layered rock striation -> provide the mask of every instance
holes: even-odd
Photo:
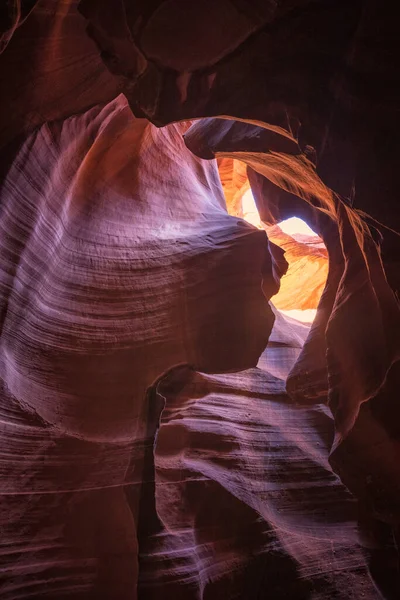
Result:
[[[397,100],[398,49],[397,22],[388,3],[230,0],[208,2],[105,0],[10,0],[0,12],[0,298],[1,524],[0,589],[3,600],[75,598],[85,600],[256,598],[269,594],[278,599],[394,599],[399,596],[397,552],[400,492],[398,402],[400,339],[397,173],[398,149]],[[288,263],[273,237],[243,221],[239,200],[249,183],[266,229],[293,215],[305,219],[324,242],[330,266],[311,329],[275,314],[267,301],[277,293]]]

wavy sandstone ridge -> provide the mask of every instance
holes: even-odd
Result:
[[[370,1],[253,0],[164,0],[10,0],[0,10],[0,325],[0,598],[6,600],[124,600],[172,598],[179,600],[255,600],[262,597],[299,600],[396,600],[400,595],[398,563],[400,477],[398,392],[400,347],[398,204],[398,31],[391,5]],[[243,221],[239,201],[249,184],[266,230],[291,215],[304,218],[324,241],[330,267],[311,329],[273,311],[267,301],[276,294],[288,265],[283,252],[265,232]]]

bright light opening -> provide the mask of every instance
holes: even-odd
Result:
[[[312,324],[314,320],[316,315],[317,309],[294,309],[286,310],[280,309],[280,312],[289,317],[298,321],[308,324]]]
[[[248,189],[244,194],[242,198],[242,202],[243,218],[248,222],[258,228],[263,228],[253,195],[251,189]]]
[[[291,217],[279,223],[280,229],[285,233],[292,236],[298,234],[309,236],[315,236],[316,234],[303,220],[297,217]]]
[[[258,229],[265,229],[271,242],[282,247],[285,251],[285,257],[289,264],[288,272],[282,278],[279,292],[270,300],[281,313],[298,321],[311,324],[315,318],[317,306],[325,284],[328,270],[328,260],[325,246],[314,231],[301,219],[297,217],[291,217],[281,222],[276,226],[266,226],[261,221],[251,189],[243,193],[242,204],[243,218]]]

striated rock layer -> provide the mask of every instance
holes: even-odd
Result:
[[[354,500],[332,471],[327,460],[333,433],[332,420],[326,407],[293,407],[285,396],[284,381],[259,368],[230,375],[207,375],[186,370],[175,371],[158,384],[157,391],[165,401],[154,451],[155,477],[155,502],[146,504],[142,513],[147,522],[155,514],[153,532],[141,546],[139,586],[140,598],[217,598],[254,599],[267,594],[276,599],[380,597],[369,575],[367,554],[362,547],[356,523],[356,508]],[[270,347],[267,364],[277,360],[284,369],[288,366]],[[154,498],[149,489],[147,498]]]
[[[186,2],[179,0],[10,0],[0,11],[0,176],[0,406],[1,450],[0,473],[0,597],[5,600],[29,599],[133,600],[137,598],[213,598],[396,599],[400,596],[398,570],[400,473],[398,388],[400,351],[398,205],[398,30],[392,6],[377,1],[237,0]],[[303,217],[324,240],[329,259],[328,277],[311,330],[276,316],[267,305],[287,267],[283,253],[262,231],[227,213],[218,170],[243,162],[263,221],[268,226],[292,215]],[[241,176],[223,182],[234,211],[246,180]]]
[[[330,263],[327,281],[318,309],[318,313],[302,352],[288,377],[287,388],[292,398],[299,402],[328,401],[335,417],[336,431],[332,462],[350,487],[371,504],[375,513],[385,520],[398,523],[400,516],[395,505],[400,489],[400,475],[392,460],[393,444],[397,453],[398,442],[392,441],[390,421],[383,422],[389,411],[383,410],[379,425],[363,404],[372,399],[379,403],[378,396],[382,393],[381,402],[385,405],[392,392],[386,391],[388,372],[395,371],[400,354],[400,312],[397,298],[387,281],[379,248],[366,224],[358,213],[321,181],[310,158],[300,150],[298,143],[288,132],[285,136],[264,126],[219,119],[204,119],[195,124],[185,135],[186,144],[200,157],[226,157],[244,161],[249,165],[250,180],[261,217],[268,224],[295,214],[304,217],[321,236],[327,249]],[[352,445],[351,432],[360,415],[362,432],[355,445],[365,436],[375,445],[386,445],[387,469],[378,469],[377,464],[370,460],[366,471],[357,473],[354,462],[345,458]],[[368,482],[371,478],[375,485],[370,487]],[[359,457],[364,450],[361,442]],[[375,438],[371,441],[371,429]]]
[[[207,371],[245,368],[254,365],[267,342],[274,318],[261,289],[262,272],[268,259],[265,234],[226,214],[216,165],[197,159],[185,147],[181,137],[186,125],[174,125],[162,130],[134,117],[122,96],[106,106],[95,108],[81,116],[45,125],[22,146],[2,187],[1,365],[3,426],[2,441],[7,456],[2,464],[2,517],[6,564],[4,573],[11,575],[3,588],[3,597],[14,598],[20,586],[31,585],[38,598],[44,594],[46,548],[52,553],[57,576],[49,582],[51,597],[97,586],[97,594],[105,587],[111,597],[132,597],[136,579],[136,495],[130,508],[124,494],[130,460],[135,462],[133,482],[140,482],[142,445],[148,433],[146,389],[165,371],[177,364],[186,363]],[[45,522],[49,515],[55,520],[49,530]],[[229,304],[224,303],[225,291],[229,289]],[[15,558],[15,547],[22,547],[20,556]],[[35,573],[42,573],[37,583]]]

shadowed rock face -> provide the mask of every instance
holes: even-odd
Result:
[[[86,600],[255,598],[312,599],[399,598],[397,552],[400,494],[398,402],[400,343],[397,175],[398,149],[398,35],[391,6],[374,1],[339,2],[220,0],[209,2],[105,0],[12,0],[0,9],[0,173],[0,333],[1,524],[0,595],[3,600],[76,598]],[[303,217],[323,239],[330,262],[327,279],[311,329],[279,316],[275,320],[268,303],[288,265],[274,238],[242,221],[239,200],[250,184],[266,229],[291,216]],[[363,517],[357,514],[355,500],[346,487],[359,499]]]

